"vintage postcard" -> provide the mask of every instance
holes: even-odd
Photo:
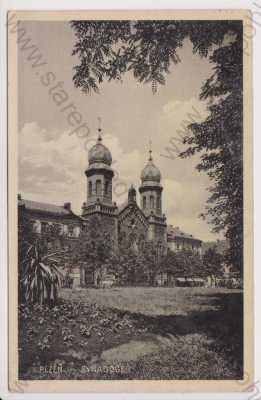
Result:
[[[239,392],[251,390],[254,380],[253,361],[252,176],[252,70],[251,13],[246,10],[147,11],[48,12],[10,11],[7,16],[8,46],[8,193],[9,215],[9,387],[12,392]]]

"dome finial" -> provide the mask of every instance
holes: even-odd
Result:
[[[150,139],[149,144],[149,161],[152,161],[152,142]]]
[[[141,179],[144,185],[144,182],[154,182],[158,185],[159,184],[161,179],[161,175],[159,170],[154,164],[152,156],[152,143],[150,139],[149,144],[149,156],[147,164],[143,169],[141,173]]]
[[[101,131],[102,133],[101,124],[101,119],[102,118],[98,117],[98,136],[96,144],[89,150],[88,155],[89,166],[96,163],[106,164],[107,166],[111,166],[112,162],[112,157],[110,151],[102,142],[102,136]]]
[[[101,132],[102,132],[101,123],[102,119],[101,121],[101,117],[98,117],[98,133],[99,131],[97,142],[101,142],[102,141],[102,137]]]

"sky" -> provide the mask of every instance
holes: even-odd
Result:
[[[113,198],[119,205],[126,201],[128,188],[132,183],[138,190],[141,171],[147,163],[150,141],[154,163],[161,170],[163,191],[163,211],[167,217],[167,222],[205,241],[215,240],[221,237],[211,233],[211,226],[198,217],[204,210],[208,194],[209,180],[206,174],[195,169],[199,159],[198,155],[191,158],[181,159],[177,156],[182,147],[178,139],[188,122],[204,120],[208,114],[206,104],[199,99],[200,90],[203,83],[210,75],[213,67],[206,58],[201,58],[193,53],[191,43],[187,40],[178,52],[181,62],[172,67],[165,86],[158,87],[157,94],[152,94],[151,86],[138,83],[130,73],[124,77],[122,82],[106,82],[101,85],[99,94],[86,95],[74,86],[72,79],[74,66],[78,63],[77,57],[71,55],[75,39],[74,33],[68,22],[45,21],[41,22],[26,21],[21,24],[26,36],[36,47],[44,64],[33,68],[32,63],[28,58],[28,51],[19,47],[18,62],[19,96],[18,106],[19,124],[18,130],[19,140],[19,190],[23,198],[61,205],[66,202],[71,202],[73,211],[80,214],[82,203],[86,200],[87,186],[84,172],[88,165],[88,151],[97,139],[98,118],[102,119],[103,143],[111,150],[113,161],[112,167],[115,171]],[[82,123],[89,127],[91,139],[81,138],[68,122],[68,112],[62,110],[50,89],[58,83],[67,96],[67,102],[62,105],[71,104],[82,115]],[[46,85],[47,74],[52,77],[53,84]]]

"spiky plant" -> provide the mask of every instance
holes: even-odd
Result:
[[[46,303],[50,305],[57,303],[58,294],[58,290],[61,284],[62,274],[57,266],[57,261],[53,258],[56,253],[48,254],[44,255],[39,242],[35,240],[35,243],[29,246],[24,259],[22,262],[22,272],[20,282],[20,288],[23,293],[23,297],[27,303],[36,303],[41,304]]]

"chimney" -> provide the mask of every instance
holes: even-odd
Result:
[[[64,202],[64,209],[69,210],[67,211],[71,211],[71,203],[70,202],[66,202],[65,204]]]

